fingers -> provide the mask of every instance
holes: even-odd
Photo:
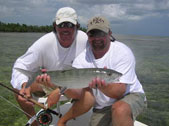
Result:
[[[100,78],[97,77],[95,78],[89,83],[89,87],[91,88],[95,88],[93,89],[98,88],[102,88],[106,86],[106,84],[104,80]]]
[[[31,96],[30,87],[26,88],[25,89],[25,93],[28,98],[32,97]]]
[[[47,75],[46,80],[46,82],[49,87],[53,87],[53,84],[51,83],[51,79],[49,75]]]
[[[29,101],[27,99],[31,98],[31,92],[30,92],[30,88],[22,88],[19,92],[20,94],[22,94],[24,97],[23,97],[19,95],[18,98],[18,100],[23,102],[26,103],[27,105],[34,105],[32,102]],[[25,98],[24,98],[25,97]]]
[[[51,80],[50,76],[45,73],[46,74],[38,75],[36,78],[36,82],[46,86],[51,87],[52,85],[51,84]]]
[[[96,78],[97,88],[104,88],[106,85],[105,80],[104,80],[100,78]]]
[[[100,78],[96,78],[96,83],[98,88],[100,88],[102,84],[101,81],[101,79]]]
[[[25,92],[25,89],[23,87],[19,92],[19,94],[23,95],[27,94]],[[26,99],[19,95],[18,94],[18,99],[24,101],[26,101]]]
[[[97,82],[96,84],[96,78],[95,78],[89,83],[89,87],[92,88],[96,88],[97,86],[96,87]]]
[[[46,74],[38,75],[36,78],[37,83],[46,83],[47,81],[47,79],[46,79],[48,75],[45,73]]]

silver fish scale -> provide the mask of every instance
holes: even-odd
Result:
[[[86,68],[82,69],[77,69],[54,71],[47,71],[47,74],[51,77],[51,81],[56,85],[58,86],[70,88],[82,88],[87,87],[90,82],[95,78],[98,77],[105,80],[108,83],[114,82],[118,82],[119,77],[123,76],[122,75],[122,74],[116,71],[110,69],[98,68]],[[29,71],[19,68],[14,68],[19,71],[25,75],[28,76],[29,79],[27,83],[26,87],[29,87],[35,80],[38,75],[41,74],[40,70],[36,72],[33,72]]]
[[[50,75],[52,82],[58,86],[70,88],[83,88],[88,86],[88,85],[92,80],[94,78],[98,77],[105,80],[108,83],[118,81],[118,79],[121,75],[122,74],[115,71],[107,69],[93,68],[87,68],[85,69],[76,69],[61,71],[46,72]]]

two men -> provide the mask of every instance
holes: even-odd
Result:
[[[135,60],[134,56],[132,52],[127,46],[122,43],[115,40],[112,35],[109,22],[105,18],[101,17],[94,17],[89,21],[87,31],[89,46],[86,47],[87,36],[84,33],[77,30],[78,29],[77,16],[71,8],[62,8],[57,12],[56,17],[56,22],[54,25],[56,32],[49,33],[41,38],[33,44],[25,54],[16,61],[14,68],[21,68],[26,70],[37,71],[40,67],[44,68],[48,70],[61,70],[66,69],[71,66],[72,61],[73,63],[73,67],[80,68],[103,68],[112,69],[117,71],[123,74],[118,83],[107,83],[99,78],[93,78],[92,82],[90,83],[88,88],[76,90],[71,89],[66,91],[67,95],[73,98],[79,99],[72,107],[58,122],[57,126],[65,126],[67,121],[76,117],[88,111],[93,107],[93,113],[90,124],[92,126],[107,126],[111,125],[116,126],[132,126],[135,118],[141,113],[146,106],[146,103],[144,91],[136,75],[135,70]],[[28,79],[28,78],[17,71],[13,69],[12,79],[11,82],[14,88],[18,89],[20,93],[30,96],[30,92],[34,92],[34,88],[30,88],[26,89],[24,87]],[[33,106],[29,103],[23,99],[18,96],[17,97],[18,102],[24,111],[28,112],[29,114],[34,115]],[[50,77],[46,74],[37,77],[36,83],[40,83],[46,85],[50,85]],[[58,101],[59,97],[59,90],[56,89],[51,95],[50,99],[58,99],[50,104],[52,104]],[[42,90],[40,86],[38,90]],[[53,100],[49,100],[49,102]],[[76,55],[81,54],[78,56]]]

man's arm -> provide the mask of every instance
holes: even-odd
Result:
[[[113,98],[118,99],[122,97],[123,97],[124,94],[126,90],[126,84],[120,83],[114,83],[110,84],[107,84],[107,85],[103,87],[99,87],[99,90],[103,92],[106,96]]]
[[[126,84],[122,83],[108,83],[108,84],[103,80],[102,80],[99,78],[94,78],[90,84],[89,83],[89,87],[93,88],[97,88],[96,87],[107,96],[113,98],[118,99],[122,97],[123,97],[124,94],[126,90]]]

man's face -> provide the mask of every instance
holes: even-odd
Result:
[[[90,44],[92,48],[92,50],[96,58],[100,58],[108,51],[110,43],[110,38],[109,34],[106,33],[100,30],[94,29],[95,30],[90,30],[92,31],[88,32],[88,39]]]
[[[77,28],[77,26],[69,22],[64,22],[60,24],[55,26],[56,30],[56,34],[58,38],[59,42],[61,45],[62,46],[66,48],[70,47],[74,40],[76,36]]]

